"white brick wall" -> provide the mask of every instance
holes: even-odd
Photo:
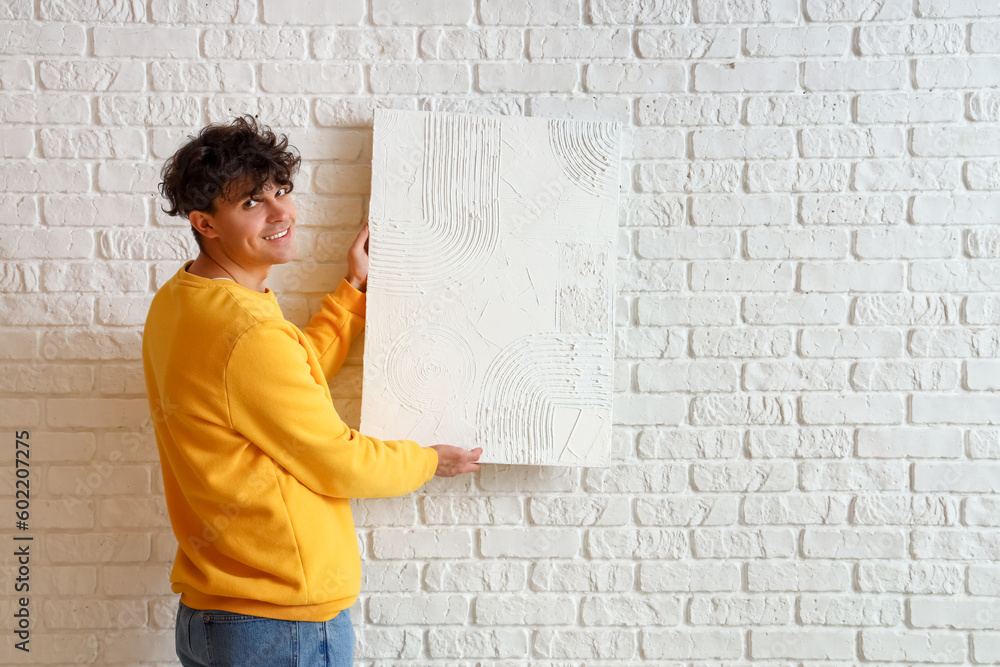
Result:
[[[377,107],[610,119],[627,126],[618,271],[615,466],[607,470],[488,467],[475,477],[434,481],[410,497],[355,503],[364,568],[363,595],[354,610],[360,665],[452,665],[807,664],[997,664],[1000,660],[1000,335],[1000,4],[995,0],[260,0],[7,0],[0,4],[0,448],[0,607],[2,664],[173,665],[173,597],[167,577],[174,550],[143,390],[139,341],[148,298],[195,249],[183,221],[164,217],[155,191],[162,160],[199,127],[246,111],[288,134],[305,159],[296,187],[307,255],[270,278],[287,314],[300,325],[345,269],[343,248],[363,218],[369,190],[372,110]],[[13,430],[30,429],[32,444],[32,654],[13,649]],[[333,390],[336,406],[355,425],[359,416],[361,350],[356,348]]]

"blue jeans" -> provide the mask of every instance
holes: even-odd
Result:
[[[179,602],[175,630],[176,651],[183,667],[348,667],[353,664],[354,634],[348,609],[343,610],[334,618],[326,622],[291,621],[259,617],[218,610],[195,610]]]

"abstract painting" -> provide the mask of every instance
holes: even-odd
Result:
[[[361,431],[373,437],[484,448],[483,463],[579,466],[607,466],[611,451],[614,263],[618,214],[620,127],[618,123],[378,109],[375,116],[370,228],[370,250]]]

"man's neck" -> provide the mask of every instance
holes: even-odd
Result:
[[[187,269],[189,273],[212,279],[219,278],[227,278],[241,285],[262,293],[266,291],[265,283],[267,276],[266,270],[262,276],[246,270],[223,257],[217,260],[210,254],[202,250],[194,261]]]

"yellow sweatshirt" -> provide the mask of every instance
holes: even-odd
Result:
[[[144,370],[171,523],[179,545],[171,575],[172,589],[187,606],[290,620],[326,621],[353,604],[360,590],[360,557],[348,498],[385,497],[410,493],[432,477],[438,461],[436,452],[410,441],[380,441],[351,430],[336,414],[326,382],[343,365],[351,340],[363,329],[365,296],[345,281],[323,299],[322,306],[303,331],[284,319],[273,291],[261,293],[227,280],[215,280],[187,273],[188,262],[154,295],[142,335]]]

